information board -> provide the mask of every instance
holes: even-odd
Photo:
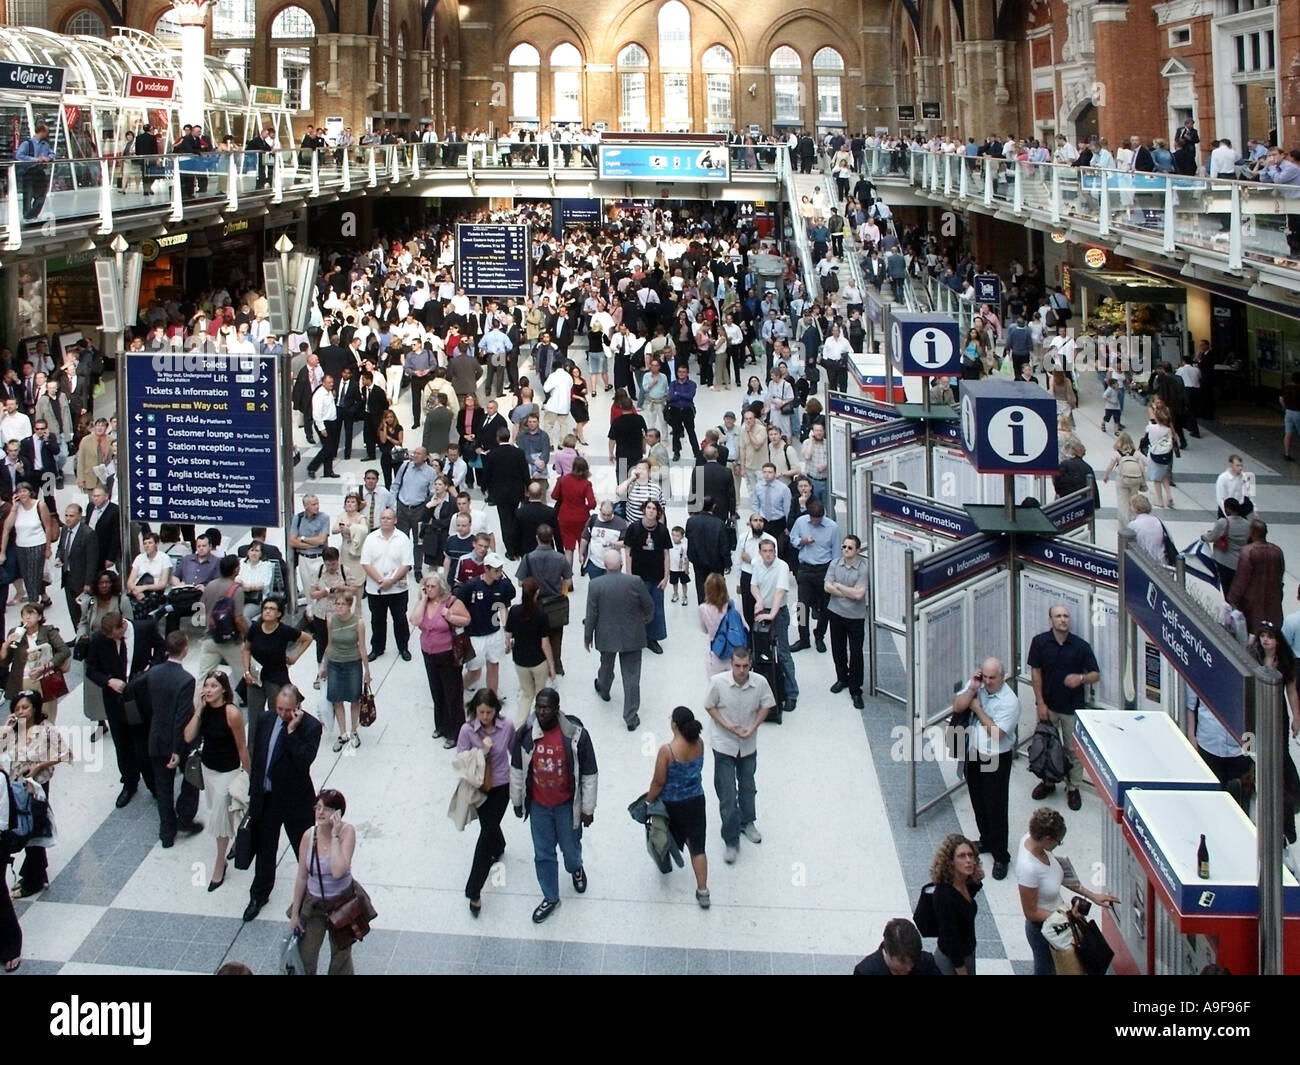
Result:
[[[1067,584],[1022,573],[1020,607],[1020,648],[1022,661],[1027,660],[1030,643],[1037,634],[1048,631],[1050,627],[1049,610],[1055,604],[1064,603],[1070,611],[1071,632],[1090,642],[1090,620],[1086,595],[1080,590]],[[1030,671],[1026,661],[1023,672],[1026,677]]]
[[[970,652],[969,670],[974,670],[986,657],[997,657],[1003,664],[1005,670],[1010,668],[1011,656],[1009,623],[1010,611],[1010,574],[1004,571],[975,584],[970,590],[970,626],[973,642]]]
[[[959,506],[965,503],[983,503],[981,476],[971,464],[963,452],[934,448],[931,453],[932,457],[935,494],[947,504]]]
[[[893,469],[889,478],[890,482],[899,481],[914,491],[922,491],[925,486],[926,449],[922,447],[902,449],[893,456]]]
[[[1094,689],[1092,705],[1105,709],[1119,709],[1123,706],[1121,665],[1119,647],[1120,627],[1121,621],[1116,597],[1094,594],[1091,602],[1092,626],[1092,637],[1090,641],[1102,676]]]
[[[129,480],[122,493],[131,520],[152,523],[191,523],[199,525],[277,526],[281,523],[279,441],[275,357],[254,355],[206,356],[143,353],[127,355],[127,411],[123,429],[129,440]]]
[[[909,549],[918,557],[929,554],[933,547],[928,538],[895,530],[877,523],[873,527],[874,539],[870,559],[873,569],[874,611],[878,622],[899,632],[903,631],[911,606],[906,599],[905,574],[908,568],[906,554]]]
[[[574,225],[592,223],[599,223],[603,218],[602,201],[598,198],[579,198],[565,197],[560,200],[560,208],[559,215],[562,225]]]
[[[529,298],[530,239],[528,225],[487,223],[462,223],[457,225],[456,256],[458,283],[470,298],[495,297],[525,299]]]
[[[926,608],[920,612],[920,622],[924,636],[922,644],[925,657],[922,667],[923,685],[923,717],[930,718],[950,705],[954,694],[963,687],[973,670],[966,650],[967,596],[959,595],[953,598]]]

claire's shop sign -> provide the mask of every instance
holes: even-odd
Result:
[[[135,74],[127,74],[124,95],[129,98],[142,98],[160,100],[170,100],[174,98],[176,81],[172,78]]]
[[[16,89],[31,92],[59,94],[63,91],[65,73],[64,68],[26,64],[0,62],[0,88]]]

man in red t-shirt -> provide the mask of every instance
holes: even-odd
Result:
[[[590,736],[578,719],[560,714],[559,693],[548,686],[537,693],[533,713],[526,726],[516,733],[511,752],[511,800],[517,817],[529,816],[535,855],[535,868],[544,898],[533,912],[533,921],[540,924],[560,905],[557,845],[578,894],[586,891],[587,877],[582,863],[581,830],[593,822],[596,797],[597,767]]]

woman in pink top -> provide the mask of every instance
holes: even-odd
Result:
[[[422,593],[409,613],[409,620],[420,632],[420,643],[435,714],[434,739],[443,739],[445,748],[454,747],[465,718],[460,666],[455,662],[452,647],[454,629],[470,624],[468,608],[452,594],[442,574],[435,572],[426,575],[421,583]]]
[[[712,641],[725,615],[730,602],[724,577],[716,573],[710,573],[705,582],[705,601],[697,607],[701,630],[706,634],[706,670],[708,679],[730,668],[730,663],[715,656],[711,648]]]

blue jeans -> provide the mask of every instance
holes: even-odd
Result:
[[[808,477],[813,487],[813,497],[819,500],[829,508],[828,480],[823,478]]]
[[[581,826],[573,827],[573,807],[569,802],[556,807],[547,807],[534,803],[531,807],[529,815],[535,858],[536,875],[544,897],[547,901],[557,901],[559,897],[558,864],[556,853],[557,844],[564,858],[565,870],[572,874],[582,869]]]
[[[792,655],[789,648],[788,631],[790,617],[788,607],[783,606],[772,623],[777,641],[778,663],[782,673],[786,699],[791,700],[796,699],[799,694]]]
[[[659,587],[658,582],[644,581],[645,585],[654,605],[655,612],[653,618],[646,626],[647,640],[661,641],[667,637],[666,619],[664,605],[664,589]]]
[[[748,756],[736,757],[722,754],[714,750],[713,754],[715,791],[719,802],[722,839],[727,846],[738,846],[741,826],[755,822],[756,817],[755,804],[756,787],[755,780],[757,757],[756,752]]]
[[[1033,954],[1034,967],[1033,975],[1056,975],[1053,952],[1042,933],[1040,924],[1026,920],[1025,925],[1026,938]]]

